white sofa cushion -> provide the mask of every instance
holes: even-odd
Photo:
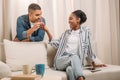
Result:
[[[4,77],[8,77],[12,75],[10,74],[12,74],[10,69],[9,66],[4,63],[0,61],[0,79]]]
[[[87,70],[84,70],[83,73],[85,74],[86,80],[120,80],[120,74],[119,76],[120,72],[120,66],[114,65],[107,65],[107,67],[102,67],[98,69],[101,69],[101,71],[95,72],[91,72]]]
[[[105,67],[99,68],[102,70],[97,72],[92,72],[89,70],[83,70],[83,72],[86,78],[85,80],[120,80],[120,75],[119,77],[120,71],[120,66],[112,65],[107,65],[107,67]],[[43,80],[67,80],[67,76],[65,72],[66,71],[57,71],[50,68],[48,69],[47,70],[46,68],[45,73],[43,77]],[[16,71],[18,72],[13,72],[12,75],[18,75],[22,74],[22,71]],[[34,72],[33,74],[35,74]]]
[[[22,69],[22,65],[27,64],[34,66],[36,64],[41,64],[39,63],[45,64],[46,68],[48,68],[47,61],[47,55],[46,44],[43,42],[16,42],[8,40],[5,39],[4,42],[5,52],[6,58],[6,62],[14,72],[16,70],[20,70]]]

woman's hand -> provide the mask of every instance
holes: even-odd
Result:
[[[40,28],[44,30],[47,34],[49,38],[49,41],[53,40],[52,39],[52,35],[49,31],[47,27],[48,26],[42,25]]]
[[[105,64],[95,64],[95,62],[92,62],[93,70],[98,67],[107,67],[107,65]]]

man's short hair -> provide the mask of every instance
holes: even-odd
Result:
[[[41,7],[37,4],[33,3],[29,5],[28,9],[28,13],[35,10],[41,10]]]

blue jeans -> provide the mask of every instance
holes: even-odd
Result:
[[[69,79],[70,80],[76,80],[78,77],[83,76],[82,67],[82,63],[81,65],[80,58],[79,59],[78,55],[73,55],[68,53],[66,54],[64,56],[64,53],[61,57],[57,58],[56,63],[56,68],[59,70],[66,70],[67,75]]]

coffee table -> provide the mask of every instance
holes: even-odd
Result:
[[[19,75],[11,76],[11,78],[4,78],[0,80],[42,80],[40,75],[31,75],[33,74],[29,75],[24,75],[23,74]]]
[[[0,80],[11,80],[11,78],[3,78],[1,79]]]

